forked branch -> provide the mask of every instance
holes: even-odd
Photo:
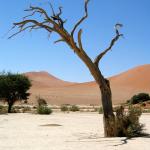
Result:
[[[98,68],[99,62],[107,52],[111,50],[114,45],[121,36],[122,36],[124,35],[119,33],[119,28],[123,26],[122,24],[116,24],[115,27],[116,36],[111,40],[109,47],[102,52],[95,58],[94,63]]]
[[[16,27],[20,28],[19,29],[19,31],[10,36],[9,39],[15,36],[23,31],[27,30],[28,28],[31,32],[34,29],[38,29],[43,28],[45,29],[50,33],[54,31],[60,34],[61,33],[63,33],[62,31],[64,31],[66,31],[63,26],[63,24],[66,22],[64,21],[60,18],[60,16],[62,13],[62,9],[60,6],[59,9],[58,15],[57,13],[55,17],[55,13],[53,11],[54,15],[50,17],[48,14],[43,8],[30,6],[28,10],[27,8],[25,11],[30,12],[32,13],[28,15],[24,17],[23,16],[23,21],[16,23],[13,24],[15,25],[11,28],[14,29]],[[37,18],[36,20],[32,19],[28,19],[28,18],[33,16],[33,18],[35,14],[41,14],[39,15],[43,16],[43,21],[41,22],[37,21]],[[61,31],[59,30],[61,27]]]

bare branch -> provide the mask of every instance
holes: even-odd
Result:
[[[23,16],[23,20],[24,20],[29,17],[33,16],[33,15],[38,12],[41,13],[38,11],[34,11],[33,13],[28,15],[24,17]]]
[[[44,24],[48,22],[47,21],[41,22],[39,22],[35,20],[24,20],[24,21],[16,23],[14,23],[14,25],[12,29],[14,29],[16,27],[20,28],[19,29],[19,31],[15,33],[8,38],[9,39],[15,36],[23,31],[28,30],[26,29],[30,29],[30,31],[34,29],[40,28],[44,28],[49,32],[56,31],[54,29],[49,26],[48,26]],[[28,25],[28,24],[32,24],[33,25]]]
[[[64,39],[60,39],[54,42],[55,44],[59,42],[65,42],[65,40]]]
[[[51,3],[49,3],[52,11],[53,16],[55,16],[55,13],[53,7]]]
[[[30,6],[30,8],[25,10],[26,11],[34,11],[36,13],[37,12],[45,15],[46,19],[49,20],[50,18],[44,9],[40,8],[41,7],[36,7]]]
[[[29,32],[31,32],[33,30],[40,29],[42,27],[37,27],[36,25],[32,25],[30,28]]]
[[[62,13],[62,7],[59,7],[59,11],[56,15],[55,13],[52,5],[50,2],[50,4],[52,11],[53,15],[51,17],[53,20],[58,22],[59,26],[59,27],[63,29],[64,27],[64,23],[66,23],[66,19],[64,22],[63,20],[60,16]]]
[[[88,10],[87,6],[88,8],[88,4],[90,0],[85,0],[85,7],[84,5],[85,12],[85,16],[82,17],[75,25],[71,33],[72,38],[76,29],[88,16]]]
[[[16,34],[15,32],[12,36],[8,37],[11,38],[16,35],[27,29],[30,29],[31,32],[33,29],[45,28],[48,32],[52,33],[50,32],[54,31],[63,37],[67,38],[66,37],[70,34],[64,29],[64,24],[66,21],[66,20],[64,21],[60,16],[62,13],[62,7],[59,7],[59,10],[57,14],[55,14],[53,7],[50,2],[50,5],[52,10],[53,16],[49,16],[48,13],[44,9],[40,7],[36,7],[30,6],[28,10],[27,8],[25,11],[30,12],[32,13],[28,15],[24,17],[23,16],[23,21],[18,23],[15,23],[14,26],[15,29],[16,25],[19,29],[19,30]],[[45,21],[41,22],[37,21],[37,19],[33,20],[32,19],[28,19],[28,17],[31,17],[35,15],[36,13],[40,13],[38,14],[43,15],[43,20]]]
[[[78,36],[78,47],[73,37],[64,27],[63,24],[67,21],[63,21],[60,15],[62,14],[62,9],[63,8],[59,7],[59,12],[57,13],[55,13],[52,6],[53,16],[49,17],[46,11],[41,8],[37,7],[34,7],[30,6],[30,8],[25,11],[27,11],[31,12],[31,14],[27,16],[24,17],[25,20],[22,21],[17,23],[14,23],[14,29],[16,26],[19,30],[16,34],[15,32],[12,36],[8,37],[11,38],[16,35],[20,33],[25,30],[30,29],[31,32],[33,29],[37,29],[42,28],[48,31],[49,33],[54,32],[58,34],[59,35],[61,39],[54,42],[57,43],[63,41],[70,46],[70,47],[88,67],[91,73],[95,76],[96,76],[94,73],[92,73],[93,70],[97,69],[91,59],[86,53],[83,49],[82,44],[81,38],[82,30],[79,31]],[[75,26],[73,33],[81,22],[88,16],[87,9],[87,7],[89,0],[86,0],[85,5],[85,11],[86,15],[82,18],[81,19]],[[33,16],[35,16],[36,13],[42,14],[43,20],[45,21],[41,22],[40,22],[36,19],[28,19],[28,17]],[[98,78],[96,77],[97,79],[98,81]]]
[[[79,47],[82,51],[83,49],[82,43],[81,39],[82,29],[80,29],[78,33],[78,41]]]
[[[26,29],[22,29],[17,32],[8,37],[8,39],[10,39],[20,33]]]
[[[15,27],[14,25],[1,37],[4,37],[8,35]]]
[[[51,4],[52,10],[54,15],[50,17],[48,15],[46,11],[41,8],[37,7],[30,6],[30,8],[25,11],[29,11],[32,13],[29,15],[24,17],[25,20],[22,21],[17,23],[14,23],[14,28],[17,27],[18,27],[19,31],[15,33],[11,36],[8,38],[11,38],[15,36],[25,30],[30,29],[31,32],[33,29],[37,29],[42,28],[46,30],[50,33],[54,31],[55,32],[60,35],[61,39],[56,41],[55,42],[55,43],[62,42],[66,42],[77,54],[87,65],[87,66],[91,66],[92,61],[88,56],[83,49],[82,44],[81,38],[82,30],[79,31],[78,36],[78,41],[79,47],[77,46],[75,41],[73,37],[69,34],[67,30],[66,31],[63,25],[66,21],[63,21],[61,17],[60,16],[62,13],[62,7],[59,7],[59,12],[57,13],[54,12],[52,5]],[[44,21],[42,22],[40,22],[36,20],[30,19],[25,19],[31,16],[33,16],[37,13],[42,14],[43,16]],[[87,5],[89,1],[90,0],[87,0],[85,3],[85,8],[86,16],[78,23],[80,24],[84,19],[87,15]],[[90,61],[90,65],[87,61],[87,60]],[[93,63],[92,65],[94,65]]]
[[[56,25],[55,21],[52,20],[47,13],[43,8],[30,6],[30,8],[25,10],[25,11],[32,12],[33,12],[33,13],[24,17],[23,19],[27,19],[25,18],[32,16],[36,13],[38,13],[42,15],[44,14],[45,18],[44,20],[46,20],[50,22],[51,24]]]
[[[42,27],[38,27],[35,25],[30,25],[32,26],[28,26],[24,28],[19,28],[21,29],[17,32],[13,34],[9,37],[7,38],[10,39],[20,33],[28,29],[30,29],[29,32],[31,32],[34,28],[34,30],[39,29]],[[16,27],[15,25],[14,28]]]
[[[59,7],[59,13],[56,15],[60,16],[62,13],[62,7]]]
[[[106,49],[95,58],[94,63],[98,68],[98,66],[99,62],[106,53],[111,50],[114,45],[121,36],[122,36],[124,35],[119,33],[119,28],[123,26],[122,24],[116,24],[115,27],[116,36],[112,39],[108,48]]]

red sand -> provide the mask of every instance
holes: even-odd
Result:
[[[86,105],[93,104],[100,104],[101,100],[100,99],[100,92],[95,82],[77,83],[72,83],[63,81],[51,75],[46,72],[28,72],[30,73],[25,73],[32,81],[33,86],[32,87],[30,91],[32,94],[30,97],[29,103],[33,103],[37,102],[35,97],[40,95],[42,97],[46,99],[49,104],[57,104],[55,105],[64,104],[82,104]],[[113,97],[113,104],[118,104],[124,102],[131,97],[131,96],[140,92],[149,92],[150,94],[150,65],[143,65],[122,73],[120,74],[109,78],[111,85]]]

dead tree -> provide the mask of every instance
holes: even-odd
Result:
[[[101,92],[101,97],[104,115],[103,114],[104,126],[104,131],[105,137],[112,137],[116,136],[115,116],[113,112],[112,103],[112,95],[110,86],[108,80],[104,78],[104,77],[101,72],[99,67],[99,63],[104,56],[111,50],[116,41],[123,35],[119,33],[119,27],[123,27],[122,26],[121,24],[116,24],[115,27],[115,36],[111,41],[109,47],[104,50],[93,60],[88,56],[84,49],[82,45],[81,34],[82,36],[82,30],[81,28],[78,32],[78,38],[77,42],[74,37],[74,34],[79,26],[88,16],[88,8],[89,0],[85,0],[84,11],[85,9],[85,14],[74,26],[71,32],[67,31],[67,30],[64,26],[64,25],[66,21],[63,20],[61,16],[62,14],[62,7],[59,7],[59,12],[57,13],[56,14],[51,4],[50,5],[50,6],[52,10],[52,16],[49,15],[46,11],[46,10],[40,7],[36,7],[30,6],[30,8],[24,11],[30,12],[30,14],[24,17],[22,22],[14,23],[14,24],[13,28],[17,27],[19,30],[10,36],[9,38],[11,38],[24,31],[28,29],[29,29],[29,31],[40,29],[44,29],[50,33],[54,32],[58,34],[61,38],[54,43],[63,42],[67,43],[70,47],[75,53],[85,64],[88,68],[95,80],[98,85]],[[43,20],[44,21],[38,21],[38,19],[30,19],[30,17],[34,18],[36,14],[40,14]]]

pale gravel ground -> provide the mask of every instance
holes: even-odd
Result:
[[[59,113],[55,113],[47,116],[36,115],[32,114],[18,114],[0,115],[0,150],[150,150],[150,138],[135,138],[128,140],[126,144],[122,141],[126,138],[103,138],[103,128],[102,115],[97,114],[93,113],[71,113],[67,114]],[[150,114],[142,115],[141,122],[146,123],[146,131],[150,134]],[[46,126],[40,126],[47,124],[58,124],[63,126]]]

